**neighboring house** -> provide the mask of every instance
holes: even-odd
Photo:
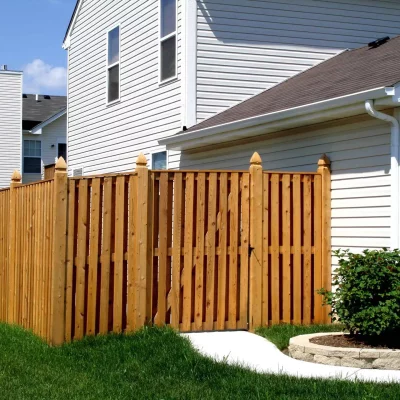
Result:
[[[153,168],[248,169],[251,154],[256,150],[261,154],[264,168],[274,170],[316,171],[318,158],[325,152],[332,160],[332,248],[351,248],[358,251],[364,248],[399,247],[399,216],[398,123],[386,116],[388,122],[369,116],[366,109],[372,104],[397,117],[397,84],[400,80],[400,38],[354,51],[344,50],[359,48],[380,37],[400,35],[400,3],[395,1],[353,0],[348,1],[298,0],[274,1],[226,0],[176,0],[108,1],[82,0],[77,3],[63,46],[68,49],[68,150],[70,173],[77,169],[85,174],[132,170],[139,151],[144,152]]]
[[[44,167],[49,164],[54,164],[56,159],[62,155],[66,160],[66,131],[67,127],[66,106],[67,100],[65,96],[36,95],[28,94],[23,94],[23,115],[22,119],[23,139],[23,148],[22,177],[23,183],[33,182],[44,178]]]
[[[14,170],[21,171],[21,159],[22,155],[21,150],[22,129],[21,125],[22,113],[22,72],[12,71],[8,71],[5,65],[0,70],[0,188],[8,187],[10,184],[11,176]]]
[[[271,0],[142,0],[138,1],[118,0],[78,0],[63,45],[68,51],[68,151],[70,172],[89,174],[104,172],[132,170],[138,153],[142,150],[155,168],[157,165],[179,167],[179,152],[165,152],[165,146],[159,145],[159,140],[191,126],[329,58],[348,48],[358,48],[379,37],[400,35],[400,3],[396,1],[368,0],[287,0],[283,1]]]

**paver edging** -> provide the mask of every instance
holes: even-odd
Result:
[[[289,355],[293,358],[304,361],[312,362],[320,364],[370,369],[400,370],[400,350],[359,348],[346,348],[326,346],[309,342],[311,338],[332,335],[343,335],[343,333],[317,333],[315,334],[301,335],[290,339],[289,346]]]

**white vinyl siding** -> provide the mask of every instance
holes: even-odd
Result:
[[[66,136],[67,116],[65,114],[43,128],[42,129],[42,134],[38,135],[28,134],[30,133],[24,133],[24,140],[41,140],[41,173],[35,174],[23,174],[23,183],[35,182],[44,178],[44,166],[46,165],[55,163],[58,153],[58,143],[66,143]]]
[[[17,170],[21,172],[22,136],[22,73],[0,72],[0,188],[8,187],[10,183],[13,171]]]
[[[355,48],[363,46],[381,36],[394,36],[400,34],[400,2],[396,0],[386,1],[356,0],[352,1],[342,0],[330,1],[326,0],[198,0],[197,43],[197,122],[201,121],[308,68],[313,66],[347,48]]]
[[[263,168],[267,170],[316,171],[319,157],[325,153],[330,157],[332,164],[332,245],[334,249],[347,248],[357,251],[368,248],[390,247],[390,194],[391,190],[390,165],[390,125],[383,122],[365,117],[364,121],[344,124],[340,120],[333,123],[303,128],[275,134],[273,138],[251,143],[233,144],[227,148],[190,154],[169,151],[169,168],[192,169],[221,169],[248,170],[250,157],[255,151],[259,152],[263,162]]]
[[[69,173],[75,168],[84,168],[85,174],[104,172],[133,170],[138,155],[142,151],[150,161],[150,153],[166,150],[158,144],[158,139],[178,132],[181,128],[181,99],[180,66],[181,52],[180,39],[181,23],[180,0],[178,4],[178,50],[177,54],[178,70],[178,79],[159,86],[159,1],[142,0],[138,1],[118,0],[110,2],[91,0],[84,0],[71,37],[71,45],[69,49],[68,104],[68,137]],[[104,101],[106,94],[106,77],[104,73],[104,66],[106,62],[106,36],[103,31],[116,25],[121,25],[121,42],[120,51],[121,61],[120,102],[107,107]]]

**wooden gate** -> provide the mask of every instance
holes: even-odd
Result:
[[[151,173],[154,197],[153,206],[153,310],[152,315],[156,324],[170,324],[184,331],[218,330],[231,329],[247,329],[248,319],[249,213],[249,172],[205,171],[188,172],[184,171],[156,172]]]

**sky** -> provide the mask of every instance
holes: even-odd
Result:
[[[74,8],[76,0],[1,0],[0,17],[0,65],[6,64],[9,70],[19,70],[24,72],[23,80],[24,84],[23,92],[33,94],[66,95],[67,63],[67,51],[61,48],[62,42]]]

